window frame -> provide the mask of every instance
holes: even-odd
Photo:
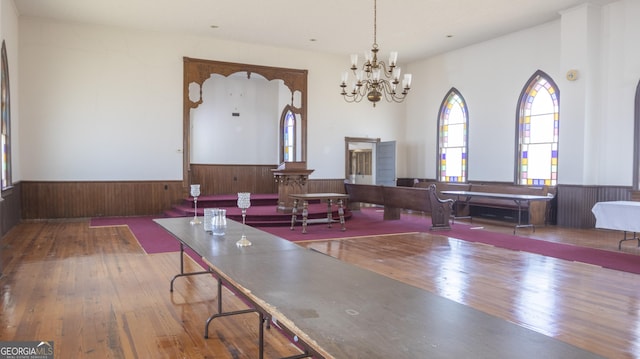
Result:
[[[291,113],[293,117],[293,144],[292,148],[293,158],[288,160],[287,162],[294,162],[298,161],[297,157],[298,151],[297,145],[298,127],[298,119],[295,114],[300,114],[294,106],[290,105],[286,105],[281,113],[280,120],[279,132],[280,136],[279,151],[279,159],[280,163],[285,162],[285,149],[287,145],[285,142],[285,138],[284,134],[287,127],[287,117],[288,113]]]
[[[469,112],[466,100],[465,100],[460,91],[453,86],[444,97],[439,108],[437,126],[437,145],[436,176],[438,182],[457,183],[468,183],[469,175],[468,177],[469,143]],[[443,130],[443,120],[445,119],[446,111],[453,97],[459,98],[459,101],[453,101],[461,105],[464,117],[464,137],[462,164],[462,181],[445,181],[442,175],[443,166],[447,165],[443,163],[443,148],[442,144]]]
[[[4,143],[2,147],[2,171],[0,184],[1,190],[6,190],[13,187],[12,176],[11,134],[11,113],[10,92],[9,69],[7,53],[5,40],[3,40],[1,45],[0,56],[0,100],[1,104],[0,115],[1,135]]]
[[[558,183],[559,139],[560,103],[560,90],[558,86],[552,78],[542,70],[537,70],[527,81],[524,86],[518,99],[518,104],[516,109],[515,144],[515,161],[514,182],[517,185],[530,186],[543,186],[556,187]],[[539,184],[541,183],[523,183],[522,172],[523,165],[522,162],[523,155],[522,151],[523,137],[523,124],[527,109],[526,104],[531,93],[534,89],[541,79],[547,82],[553,90],[551,94],[552,101],[555,94],[554,113],[554,133],[553,135],[554,141],[550,142],[553,148],[555,143],[555,150],[552,149],[552,154],[550,166],[550,176],[549,183]],[[555,152],[555,165],[554,162],[553,152]],[[555,166],[555,176],[553,169]]]

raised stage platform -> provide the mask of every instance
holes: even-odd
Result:
[[[278,194],[251,194],[251,207],[247,210],[246,223],[253,226],[291,226],[291,213],[277,212],[278,198]],[[233,194],[226,195],[202,196],[198,198],[197,205],[197,216],[203,216],[204,212],[204,208],[223,208],[227,210],[227,218],[238,221],[242,221],[241,211],[237,207],[237,195]],[[171,210],[165,211],[165,215],[169,217],[183,217],[194,216],[194,199],[190,196],[180,204],[173,207]],[[310,201],[308,209],[309,212],[308,219],[318,219],[327,217],[327,208],[326,203],[321,203],[318,201]],[[334,205],[332,211],[332,215],[334,219],[339,220],[338,207]],[[345,219],[349,219],[352,214],[345,206]]]

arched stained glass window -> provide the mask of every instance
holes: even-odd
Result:
[[[1,50],[0,97],[1,102],[0,131],[2,158],[2,166],[1,187],[3,190],[12,186],[11,165],[11,133],[10,129],[11,121],[10,101],[9,72],[7,55],[5,42],[3,40]]]
[[[294,148],[295,140],[295,117],[291,110],[287,110],[282,127],[283,131],[283,161],[288,162],[295,161],[295,146]]]
[[[441,105],[438,123],[439,132],[438,143],[439,154],[438,167],[438,177],[440,182],[457,182],[461,183],[467,181],[467,170],[468,166],[467,162],[468,144],[468,111],[464,99],[457,89],[452,88],[443,101]]]
[[[544,185],[551,186],[557,186],[558,154],[559,110],[559,90],[551,78],[542,71],[537,71],[529,80],[521,95],[518,110],[518,182],[522,185],[540,186]]]

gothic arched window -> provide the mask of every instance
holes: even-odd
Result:
[[[559,89],[549,76],[541,71],[537,71],[529,80],[522,92],[518,107],[518,145],[517,168],[518,178],[517,182],[522,185],[543,186],[557,186],[558,158],[559,104]]]
[[[452,88],[446,96],[441,105],[438,120],[438,178],[440,182],[457,182],[461,183],[467,181],[467,170],[468,166],[467,162],[468,146],[468,111],[464,99],[457,89]]]

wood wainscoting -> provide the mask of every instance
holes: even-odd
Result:
[[[0,236],[4,236],[12,228],[20,222],[21,218],[21,183],[14,183],[12,187],[3,191],[2,192],[2,200],[0,200]]]
[[[277,165],[225,165],[191,164],[191,173],[192,183],[196,183],[201,185],[201,194],[206,195],[231,194],[239,192],[264,193],[278,193],[278,187],[273,174],[272,169],[276,169]],[[309,179],[308,186],[308,192],[313,193],[323,192],[342,193],[346,193],[344,187],[344,179]]]
[[[20,201],[10,207],[21,213],[17,220],[77,218],[108,216],[126,216],[157,215],[179,203],[189,196],[189,188],[183,188],[182,180],[171,181],[22,181],[19,192]],[[218,166],[198,165],[192,167],[194,183],[200,183],[202,195],[230,194],[246,191],[253,193],[277,193],[277,185],[270,169],[276,166]],[[344,179],[309,179],[308,192],[330,192],[345,193]],[[16,224],[11,222],[9,228]]]
[[[595,218],[591,211],[595,203],[605,201],[631,200],[631,196],[632,188],[625,186],[596,186],[574,185],[558,185],[557,190],[557,225],[570,228],[591,228],[595,227]]]
[[[22,219],[42,219],[75,218],[112,216],[156,215],[185,199],[182,185],[182,181],[72,181],[59,182],[45,181],[22,181],[21,186]]]
[[[346,193],[346,191],[344,183],[344,179],[310,179],[308,186],[308,193]]]
[[[271,170],[277,168],[277,165],[227,165],[205,164],[191,164],[191,183],[196,184],[200,184],[202,195],[207,195],[230,194],[241,192],[262,193],[277,193],[278,189]]]

